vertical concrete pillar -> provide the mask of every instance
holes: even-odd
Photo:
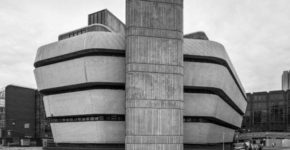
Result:
[[[126,68],[126,150],[183,150],[183,47],[183,0],[127,0],[126,3]]]

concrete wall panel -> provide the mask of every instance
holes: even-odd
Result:
[[[122,22],[111,13],[109,12],[110,13],[106,13],[106,25],[110,26],[114,31],[121,34],[125,34],[125,24]]]
[[[53,135],[55,139],[55,142],[60,143],[124,143],[125,139],[125,122],[96,121],[98,122],[82,122],[60,123],[53,123],[51,124]],[[223,143],[223,133],[224,135],[224,142],[232,142],[234,134],[234,130],[219,126],[214,124],[208,123],[184,123],[184,143],[189,144],[200,144],[219,143]]]
[[[125,141],[125,122],[102,121],[91,121],[89,122],[81,122],[59,123],[51,123],[51,127],[55,143],[124,143]]]
[[[183,148],[183,95],[183,52],[182,48],[183,22],[183,0],[166,1],[158,0],[127,0],[126,5],[126,81],[126,150],[147,150],[151,149],[166,150],[182,150]],[[148,105],[145,108],[138,105],[131,106],[132,102],[142,101],[142,105]],[[173,108],[170,102],[177,101],[181,104],[174,106],[179,108]],[[162,103],[162,108],[158,105],[152,105],[157,101]]]
[[[35,69],[35,75],[38,88],[40,90],[58,87],[71,85],[84,83],[91,82],[120,82],[125,83],[125,65],[124,58],[120,57],[94,56],[96,57],[89,56],[91,57],[86,57],[72,60],[46,66],[40,67]]]
[[[187,144],[204,144],[217,143],[228,142],[232,142],[233,140],[235,130],[234,132],[234,130],[219,126],[214,124],[208,123],[184,123],[184,143]],[[223,138],[223,133],[224,135],[224,141]]]
[[[46,59],[51,58],[58,56],[75,52],[86,49],[91,49],[95,48],[102,49],[109,49],[124,50],[125,48],[125,39],[124,35],[108,32],[89,32],[80,35],[56,42],[46,45],[43,46],[38,49],[37,54],[35,61],[35,62]]]
[[[237,85],[234,81],[228,70],[223,66],[215,64],[206,63],[186,62],[185,61],[184,72],[185,76],[184,77],[184,85],[187,86],[193,86],[212,87],[222,89],[233,101],[244,113],[246,108],[247,103]]]
[[[183,46],[184,50],[184,54],[193,55],[204,56],[215,57],[220,58],[226,61],[230,67],[238,82],[243,91],[244,94],[245,92],[245,91],[234,68],[226,51],[223,45],[219,43],[212,41],[203,40],[191,39],[184,38],[184,42]]]
[[[60,116],[80,115],[91,114],[125,114],[125,92],[122,90],[86,90],[88,91],[83,91],[68,93],[54,95],[44,96],[44,101],[46,109],[46,114],[49,118],[49,116],[55,116],[53,117]]]
[[[214,117],[218,119],[222,120],[230,124],[240,127],[241,125],[242,120],[242,116],[239,114],[232,108],[222,100],[219,96],[210,94],[187,93],[186,93],[184,95],[184,116],[203,116]]]

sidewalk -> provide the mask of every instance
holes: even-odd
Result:
[[[42,147],[0,147],[0,150],[42,150]]]
[[[263,147],[263,150],[290,150],[290,147],[273,147],[275,148],[271,147]]]

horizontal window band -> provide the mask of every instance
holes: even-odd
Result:
[[[220,64],[218,65],[228,66],[227,62],[223,59],[216,57],[208,56],[192,55],[185,54],[184,57],[184,61],[187,62],[197,62],[202,63],[202,62],[207,63]]]
[[[216,148],[214,149],[222,148],[222,147],[223,144],[227,145],[231,145],[234,143],[230,142],[225,142],[223,143],[210,143],[200,144],[196,144],[184,143],[184,148],[185,150],[190,149],[190,150],[195,149],[201,149],[199,148],[207,149],[211,149]],[[222,137],[222,136],[223,135],[219,136]]]
[[[78,122],[95,121],[125,121],[125,115],[121,114],[90,114],[88,115],[79,115],[67,116],[49,117],[47,118],[49,122],[53,123],[70,122]]]
[[[237,80],[234,74],[226,60],[216,57],[206,56],[190,55],[185,54],[184,57],[184,61],[187,62],[191,62],[206,63],[210,63],[214,64],[221,65],[227,68],[227,69],[234,80],[234,81],[239,89],[245,100],[247,101],[247,98],[244,93],[241,87],[241,86]]]
[[[116,50],[112,49],[87,49],[83,50],[55,57],[42,60],[38,61],[34,63],[34,67],[36,68],[61,62],[79,58],[90,56],[104,56],[121,57],[125,57],[125,50],[120,49]],[[223,59],[216,57],[207,56],[191,55],[185,54],[184,57],[184,61],[187,62],[191,62],[208,63],[212,63],[214,64],[221,65],[227,68],[235,82],[244,98],[247,102],[247,99],[240,85],[230,67],[227,62]]]
[[[125,144],[123,143],[105,143],[101,144],[103,143],[98,144],[94,143],[57,143],[57,147],[60,148],[72,148],[70,149],[80,148],[86,150],[86,148],[92,148],[92,150],[97,150],[94,148],[105,148],[103,149],[114,148],[120,149],[124,148],[124,150],[125,150]]]
[[[47,118],[50,123],[54,123],[71,122],[79,122],[98,121],[125,121],[125,115],[123,114],[90,114],[88,115],[81,115],[67,116],[49,117]],[[184,115],[183,120],[185,123],[211,123],[228,128],[233,129],[237,129],[240,127],[237,127],[226,122],[213,117],[195,116],[185,116]]]
[[[59,148],[72,148],[72,149],[76,148],[80,148],[84,149],[88,148],[94,150],[96,149],[94,148],[116,148],[121,150],[125,150],[125,143],[99,143],[101,144],[91,143],[58,143],[57,146]],[[198,144],[194,144],[184,143],[184,149],[186,150],[190,148],[190,149],[195,148],[209,148],[222,147],[223,144],[228,145],[232,145],[232,143],[224,142],[226,143],[214,143]],[[48,150],[53,149],[53,146],[49,146],[51,147],[45,147],[44,149]]]
[[[38,61],[39,62],[34,63],[34,67],[36,68],[44,66],[61,62],[66,61],[83,57],[90,56],[104,56],[121,57],[125,57],[125,52],[124,50],[110,49],[87,49],[83,50],[67,54],[62,55],[55,57],[42,60]]]
[[[89,90],[98,89],[104,89],[121,90],[125,90],[125,85],[124,83],[108,82],[91,82],[87,83],[84,83],[72,85],[59,87],[55,88],[53,88],[41,90],[39,92],[44,95],[49,95],[60,94],[74,92]]]
[[[41,90],[39,92],[44,95],[51,95],[67,93],[74,92],[90,90],[98,89],[102,89],[121,90],[125,90],[125,83],[96,82],[88,82],[90,83],[85,83],[67,86],[60,87],[47,89]],[[188,86],[184,86],[184,93],[194,93],[213,94],[218,96],[222,99],[230,106],[241,115],[244,115],[244,113],[232,100],[224,91],[218,88],[208,87]]]
[[[233,101],[222,89],[211,87],[206,87],[190,86],[184,86],[184,93],[194,93],[209,94],[213,94],[218,96],[226,103],[230,106],[238,113],[242,116],[244,115],[244,113]]]
[[[224,121],[213,117],[203,116],[184,116],[184,123],[210,123],[218,125],[224,127],[229,128],[235,130],[239,129],[240,128]]]

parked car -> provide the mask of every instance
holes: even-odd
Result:
[[[247,147],[246,144],[247,143],[234,143],[234,150],[247,150],[246,147]]]

